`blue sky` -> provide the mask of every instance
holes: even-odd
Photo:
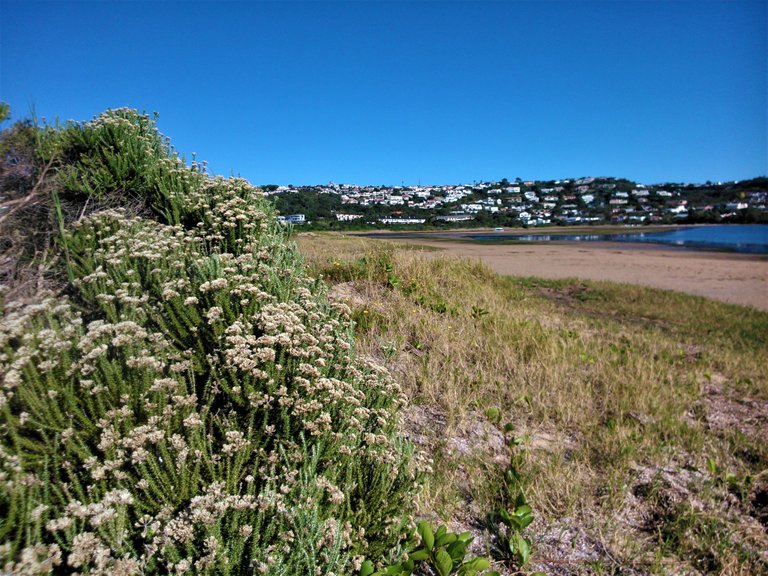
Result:
[[[33,106],[38,117],[87,120],[107,108],[125,106],[160,114],[158,126],[188,158],[194,150],[216,174],[241,175],[256,184],[358,183],[363,184],[442,184],[506,178],[545,179],[598,175],[626,177],[645,183],[744,179],[768,173],[767,133],[768,11],[766,2],[729,1],[407,2],[20,2],[0,1],[0,99],[9,103],[15,118],[28,116]]]

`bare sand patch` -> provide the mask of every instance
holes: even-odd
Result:
[[[460,257],[478,259],[484,262],[499,274],[514,276],[533,276],[547,278],[577,278],[593,280],[604,280],[674,290],[736,304],[747,305],[768,311],[768,258],[760,256],[650,247],[646,244],[637,244],[610,242],[563,242],[551,241],[545,244],[481,244],[444,240],[433,241],[410,237],[407,243],[443,248],[441,252]],[[397,242],[402,240],[388,239]]]

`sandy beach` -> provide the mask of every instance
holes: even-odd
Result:
[[[674,290],[707,297],[730,303],[748,305],[763,310],[768,310],[768,257],[751,255],[674,249],[638,244],[607,242],[552,242],[537,244],[478,244],[445,240],[413,239],[393,240],[440,248],[451,255],[482,260],[499,274],[518,276],[535,276],[547,278],[580,278],[594,280],[605,280]]]

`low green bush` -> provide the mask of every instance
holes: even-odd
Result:
[[[499,576],[498,571],[487,571],[491,564],[486,558],[468,556],[468,548],[474,539],[470,532],[458,534],[449,531],[443,524],[435,532],[429,522],[421,521],[417,528],[418,537],[414,536],[406,559],[375,572],[371,561],[364,562],[359,576],[408,576],[415,574],[445,576],[476,576],[481,573],[485,576]]]

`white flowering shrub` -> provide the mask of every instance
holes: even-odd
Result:
[[[132,190],[143,190],[157,218],[142,219],[120,210],[99,211],[67,229],[63,242],[72,281],[62,293],[41,295],[33,304],[7,304],[0,329],[0,564],[7,573],[158,574],[354,574],[364,558],[379,559],[395,546],[418,486],[421,461],[399,434],[398,414],[405,397],[383,369],[354,355],[349,310],[329,304],[320,285],[304,274],[301,262],[259,191],[242,180],[214,179],[157,153],[155,134],[141,124],[128,148],[126,163],[140,164],[143,147],[154,155]],[[63,172],[66,183],[86,183],[103,197],[114,194],[96,150],[83,148],[74,167]],[[91,133],[112,122],[108,116],[80,129],[78,141],[102,142]],[[122,131],[126,111],[115,120]],[[86,170],[98,164],[96,177]]]
[[[185,166],[157,131],[153,122],[148,116],[129,109],[117,109],[105,113],[87,123],[70,123],[62,129],[49,128],[45,129],[41,154],[43,160],[54,160],[62,163],[56,177],[62,193],[72,196],[82,196],[98,202],[109,196],[114,196],[113,203],[125,202],[131,197],[160,208],[163,202],[157,195],[159,191],[156,185],[158,174],[173,168],[181,169]]]

